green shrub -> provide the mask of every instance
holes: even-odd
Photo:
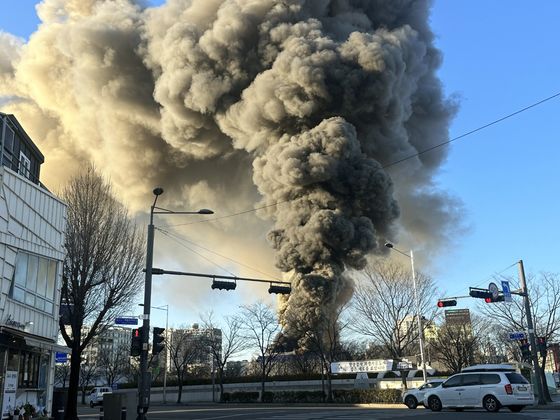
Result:
[[[242,391],[238,392],[234,392],[229,395],[229,402],[248,403],[255,402],[259,401],[259,392],[247,392]]]
[[[269,391],[265,391],[263,395],[263,402],[268,403],[272,403],[274,400],[274,393]]]
[[[323,395],[322,391],[279,391],[270,393],[273,394],[273,402],[290,403],[315,403],[323,401]]]
[[[402,400],[402,395],[401,390],[395,389],[368,389],[366,390],[357,389],[353,390],[333,390],[333,396],[334,402],[341,403],[359,404],[362,403],[400,403]]]

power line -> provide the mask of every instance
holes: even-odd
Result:
[[[485,280],[483,280],[477,284],[476,285],[470,287],[479,287],[488,282],[492,280],[497,276],[499,276],[504,272],[508,270],[512,267],[518,264],[518,262],[515,262],[499,272],[495,273],[490,276]],[[458,292],[460,291],[456,292],[457,293],[460,293]],[[453,296],[455,293],[452,294]]]
[[[174,237],[178,240],[184,241],[208,252],[215,255],[228,260],[234,263],[244,267],[258,273],[266,276],[274,280],[275,276],[271,275],[256,268],[216,252],[203,246],[196,243],[178,234],[170,232],[160,228],[155,227],[157,230],[165,234],[169,237]]]
[[[483,130],[513,117],[547,102],[560,96],[560,91],[554,94],[497,119],[446,141],[430,147],[388,164],[384,165],[379,169],[386,169],[406,161],[412,159],[466,137],[475,133]],[[171,227],[184,226],[201,223],[205,223],[220,220],[254,212],[291,201],[291,199],[285,199],[287,200],[280,201],[256,208],[251,209],[218,217],[208,218],[201,220],[172,225],[167,225],[164,227]]]
[[[222,270],[232,275],[233,276],[235,276],[235,274],[211,260],[186,245],[177,239],[168,234],[160,229],[157,230],[159,230],[165,235],[176,242],[183,247],[188,250],[212,264]]]

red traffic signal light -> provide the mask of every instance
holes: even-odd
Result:
[[[130,352],[131,356],[135,357],[140,356],[142,349],[143,327],[141,327],[132,330],[131,339],[131,343]]]
[[[499,302],[503,302],[505,299],[503,295],[499,295],[497,298],[489,297],[487,297],[484,299],[486,303],[492,303]]]
[[[445,299],[443,300],[438,300],[437,306],[440,308],[444,307],[455,306],[457,305],[457,301],[454,299]]]

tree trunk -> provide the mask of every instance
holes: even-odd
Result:
[[[81,404],[84,405],[86,404],[86,385],[85,385],[81,387]]]
[[[326,371],[327,371],[327,391],[328,393],[327,398],[327,402],[333,402],[332,387],[332,376],[330,366],[329,366]]]
[[[266,367],[263,363],[262,369],[261,384],[261,394],[260,399],[261,403],[264,402],[265,385]]]
[[[543,395],[544,399],[548,402],[552,402],[552,399],[549,390],[545,375],[546,357],[542,358],[542,364],[543,365],[539,366],[542,380],[541,383],[542,383]]]
[[[325,402],[325,389],[324,372],[324,366],[322,362],[321,365],[321,382],[322,398],[322,402]]]
[[[224,402],[224,382],[223,377],[224,379],[223,369],[221,368],[220,367],[218,371],[219,373],[219,379],[220,393],[220,397],[219,401],[222,402]]]
[[[181,403],[183,386],[183,378],[181,377],[182,378],[178,378],[178,390],[177,403]]]
[[[71,361],[69,383],[68,393],[64,419],[67,420],[78,420],[77,411],[77,399],[78,395],[81,358],[81,352],[79,349],[79,343],[72,348],[71,357]]]

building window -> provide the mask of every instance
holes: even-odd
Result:
[[[18,381],[18,388],[33,388],[35,389],[39,387],[39,374],[41,358],[41,354],[25,351],[21,351],[19,358]]]
[[[22,152],[20,152],[20,155],[18,169],[19,174],[23,175],[24,176],[29,179],[30,179],[31,171],[31,162],[29,158]]]
[[[42,311],[52,314],[54,305],[54,296],[57,266],[56,261],[19,251],[17,255],[16,260],[16,265],[10,293],[10,297],[15,300],[26,304]]]
[[[5,123],[4,143],[3,160],[3,165],[11,167],[15,135],[14,131]]]

